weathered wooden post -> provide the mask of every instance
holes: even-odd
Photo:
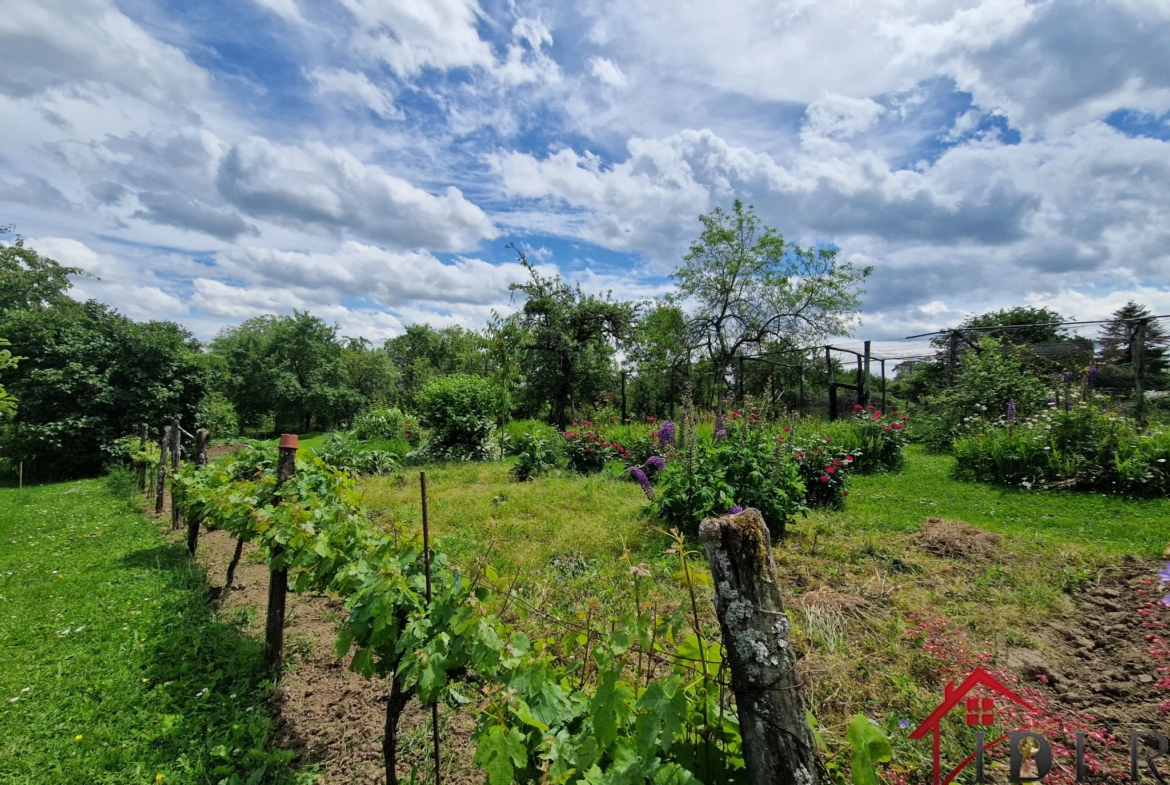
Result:
[[[204,429],[198,429],[195,434],[195,459],[198,465],[206,466],[208,461],[207,446],[207,437],[208,431]],[[199,516],[189,515],[187,522],[187,544],[190,555],[194,557],[196,553],[200,524]]]
[[[625,425],[627,422],[627,410],[626,387],[626,371],[622,370],[620,374],[621,415],[621,424]]]
[[[139,493],[144,493],[146,489],[146,482],[148,471],[146,463],[139,462],[137,467],[138,471],[138,489]],[[148,440],[148,423],[139,423],[140,448],[140,452],[145,453]]]
[[[738,401],[741,408],[745,405],[745,383],[744,358],[742,355],[738,359],[738,368],[737,391]]]
[[[887,412],[887,387],[885,359],[881,359],[880,364],[881,374],[882,378],[881,383],[881,409],[883,413]]]
[[[825,357],[827,366],[828,380],[829,410],[829,418],[832,422],[837,419],[837,392],[835,380],[835,370],[832,361],[830,347],[825,347]]]
[[[156,515],[161,515],[163,510],[166,478],[167,474],[167,458],[171,442],[171,426],[166,426],[160,438],[160,454],[157,472],[157,478],[155,511]]]
[[[177,477],[180,467],[182,429],[180,425],[180,419],[176,417],[173,419],[170,431],[171,437],[171,457],[172,477]],[[174,503],[172,493],[172,529],[179,529],[181,521],[178,508]]]
[[[748,509],[738,514],[703,520],[698,532],[707,552],[715,591],[716,608],[730,665],[732,689],[735,694],[748,780],[753,785],[816,785],[817,765],[795,665],[795,657],[788,640],[788,623],[776,578],[769,531],[757,509]]]
[[[859,402],[863,407],[869,405],[869,380],[871,360],[871,341],[864,341],[864,350],[863,371],[860,375],[858,383],[859,388],[858,392]]]
[[[280,670],[283,653],[283,638],[288,580],[288,567],[280,562],[285,551],[280,545],[273,545],[271,557],[265,644],[266,663],[274,672]],[[277,468],[277,488],[294,478],[298,438],[297,434],[282,434],[279,446],[279,454]]]
[[[1144,354],[1146,328],[1148,320],[1143,319],[1136,324],[1131,342],[1131,357],[1135,380],[1135,398],[1134,413],[1135,421],[1140,425],[1144,425],[1146,418],[1146,403],[1143,380],[1145,369],[1145,359]]]

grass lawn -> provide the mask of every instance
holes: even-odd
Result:
[[[271,725],[262,706],[266,691],[261,646],[215,620],[208,609],[204,576],[193,568],[182,545],[167,542],[154,522],[133,511],[124,492],[113,496],[109,488],[117,482],[94,480],[0,490],[0,709],[0,783],[243,783],[262,768],[269,783],[295,781],[281,755],[263,752]]]

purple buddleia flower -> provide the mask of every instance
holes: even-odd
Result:
[[[656,471],[661,471],[665,469],[665,459],[660,456],[652,456],[646,460],[646,465],[655,468]]]
[[[1097,384],[1098,374],[1098,368],[1096,364],[1091,364],[1088,370],[1088,382],[1091,386]]]
[[[658,435],[660,446],[675,446],[676,432],[675,425],[670,421],[663,421],[659,428]]]
[[[1071,385],[1073,380],[1073,376],[1072,372],[1068,371],[1064,371],[1062,375],[1063,379],[1066,385]]]
[[[1170,583],[1170,562],[1167,562],[1166,566],[1161,572],[1157,573],[1160,580],[1160,584]]]
[[[744,509],[742,506],[732,506],[727,512],[726,515],[732,515],[742,513]]]
[[[1056,406],[1056,402],[1055,397],[1050,395],[1047,402],[1047,409],[1054,409]]]
[[[1007,419],[1010,423],[1015,424],[1017,420],[1017,416],[1016,401],[1010,399],[1007,405]]]
[[[654,492],[651,484],[645,472],[640,467],[630,467],[626,470],[635,479],[642,488],[648,499],[654,500]]]
[[[1170,607],[1170,595],[1167,595],[1160,600],[1159,603],[1164,606]]]
[[[722,415],[718,415],[715,422],[715,430],[714,435],[716,439],[727,437],[727,432],[725,428],[724,421]]]

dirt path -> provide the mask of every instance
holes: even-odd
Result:
[[[340,601],[327,596],[291,593],[288,599],[285,647],[286,672],[269,703],[275,726],[274,745],[296,751],[302,764],[321,765],[320,785],[371,785],[385,781],[381,749],[385,719],[385,698],[390,688],[382,679],[366,680],[348,670],[348,659],[340,661],[333,651],[336,627],[345,612]],[[249,542],[222,610],[225,618],[234,620],[246,635],[262,638],[267,601],[268,569],[256,559],[257,547]],[[473,764],[474,747],[470,739],[475,726],[473,717],[441,707],[440,718],[443,783],[482,783],[484,778]],[[398,777],[406,780],[417,765],[419,782],[433,778],[430,754],[430,711],[413,701],[401,719]],[[211,586],[221,587],[236,543],[226,531],[203,532],[199,539],[198,560],[206,567]]]

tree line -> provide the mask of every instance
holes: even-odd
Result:
[[[419,394],[435,378],[464,374],[487,378],[500,397],[503,417],[542,418],[561,426],[621,385],[622,367],[638,367],[628,389],[631,409],[652,412],[681,400],[688,385],[715,401],[734,357],[745,352],[776,353],[850,331],[858,320],[864,281],[872,271],[840,260],[834,248],[800,248],[760,221],[753,208],[736,200],[729,211],[719,208],[701,217],[702,230],[672,276],[677,290],[658,300],[631,300],[587,292],[557,276],[544,275],[515,248],[528,277],[511,285],[515,312],[495,315],[482,330],[414,324],[379,345],[365,338],[342,335],[338,327],[306,311],[260,316],[221,330],[211,341],[201,342],[180,325],[169,321],[136,322],[105,304],[70,298],[71,278],[87,274],[38,253],[19,238],[0,245],[0,336],[12,345],[4,359],[0,457],[11,464],[19,460],[40,477],[65,477],[101,471],[104,447],[142,422],[157,424],[174,417],[226,435],[243,431],[310,431],[340,427],[370,407],[393,406],[412,411]]]

